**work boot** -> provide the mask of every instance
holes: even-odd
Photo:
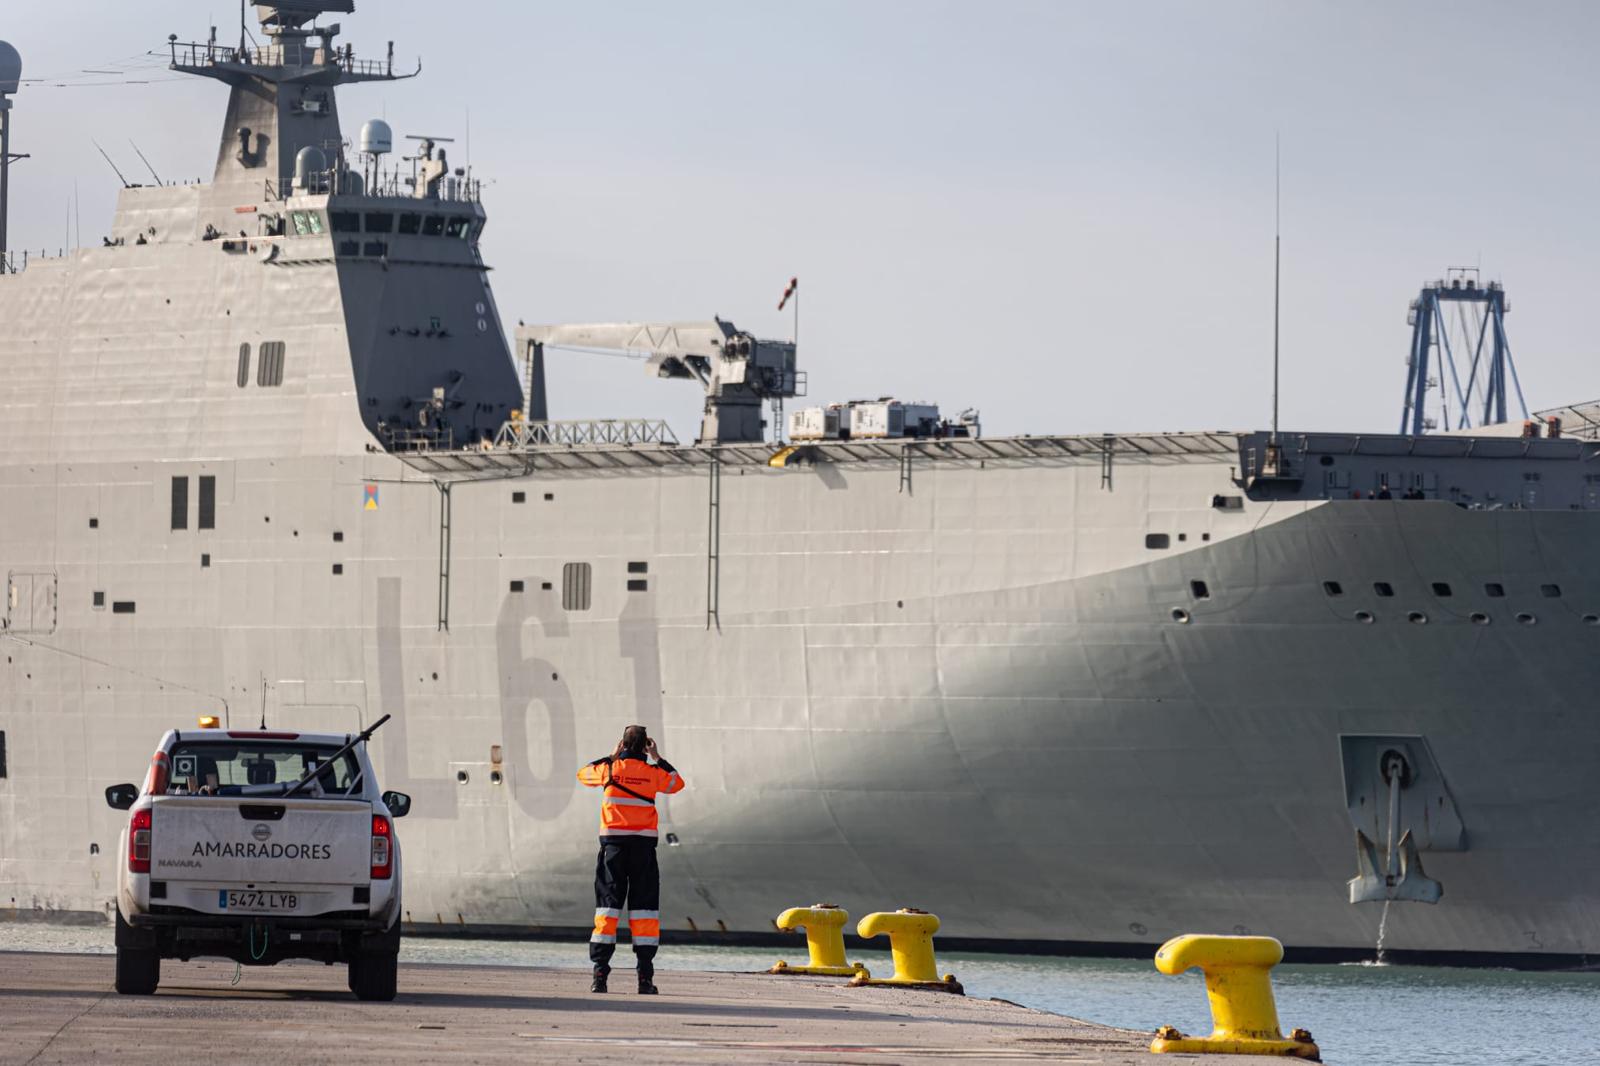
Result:
[[[651,977],[643,974],[638,977],[638,993],[642,995],[654,995],[658,994],[658,990],[652,981]]]
[[[591,987],[591,993],[607,993],[608,972],[604,971],[596,970],[593,975]]]

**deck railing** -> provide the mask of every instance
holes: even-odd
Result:
[[[329,48],[297,41],[279,45],[239,48],[211,42],[201,43],[179,43],[174,40],[171,44],[171,61],[173,68],[201,70],[222,65],[274,68],[303,68],[335,65],[345,74],[356,79],[380,79],[395,77],[392,57],[384,60],[358,60],[348,48]]]
[[[589,420],[533,422],[520,420],[505,423],[495,437],[495,448],[516,448],[562,446],[578,447],[652,444],[676,445],[678,440],[668,424],[663,420],[626,419],[622,420]]]

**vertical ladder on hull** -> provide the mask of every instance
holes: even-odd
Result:
[[[452,506],[451,485],[446,482],[435,482],[440,494],[438,621],[438,631],[449,631],[450,560],[451,554],[451,514]]]
[[[714,455],[709,465],[707,597],[706,629],[710,630],[714,623],[720,631],[719,599],[720,595],[720,458]]]
[[[902,445],[900,456],[900,481],[899,492],[903,494],[912,493],[912,453],[909,445]]]
[[[1113,490],[1113,455],[1116,438],[1110,434],[1105,434],[1102,443],[1101,488],[1109,491]]]

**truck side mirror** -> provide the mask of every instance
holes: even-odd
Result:
[[[409,813],[412,801],[410,795],[394,791],[385,791],[380,798],[389,809],[392,818],[403,818]]]
[[[129,810],[138,799],[139,792],[137,787],[132,784],[123,783],[111,786],[105,789],[106,803],[112,808],[118,810]]]

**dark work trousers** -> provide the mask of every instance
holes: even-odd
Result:
[[[595,882],[596,907],[653,912],[659,911],[660,881],[655,838],[634,837],[602,840],[597,859]],[[635,941],[633,945],[639,977],[646,979],[653,975],[653,963],[657,950],[657,943],[642,944]],[[609,973],[615,943],[590,943],[590,956],[596,972]],[[630,929],[630,935],[636,935],[636,930]]]

